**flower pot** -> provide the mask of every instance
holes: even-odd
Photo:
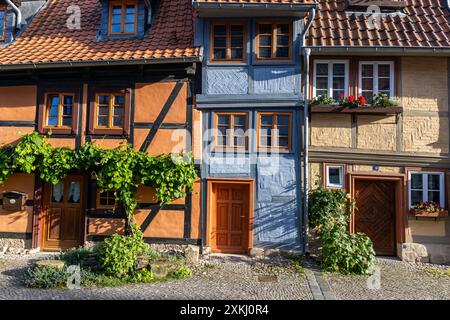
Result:
[[[448,217],[448,210],[430,211],[418,209],[411,209],[411,214],[416,217],[425,217],[440,218],[444,218]]]

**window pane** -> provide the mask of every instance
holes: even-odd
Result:
[[[235,48],[231,49],[231,59],[237,59],[241,60],[243,57],[243,49],[239,48]]]
[[[123,117],[124,113],[124,109],[120,107],[115,107],[114,110],[114,116],[118,116]]]
[[[367,65],[363,64],[362,67],[362,77],[373,77],[373,65]]]
[[[125,97],[123,96],[115,96],[114,99],[115,106],[122,106],[124,105]]]
[[[440,204],[440,192],[438,191],[429,191],[428,194],[428,201],[432,201],[436,203]]]
[[[269,115],[262,115],[261,118],[261,125],[268,125],[272,126],[273,122],[273,116]]]
[[[272,44],[272,36],[260,36],[259,39],[259,45],[262,46],[271,46]]]
[[[119,6],[114,6],[112,7],[112,11],[113,15],[116,14],[121,14],[122,10],[122,8],[119,4]]]
[[[337,185],[342,185],[341,178],[341,168],[337,168],[331,167],[329,168],[328,169],[328,180],[330,184]]]
[[[230,124],[230,116],[228,115],[219,115],[218,118],[218,124],[221,125],[225,125],[229,126]]]
[[[58,118],[56,117],[51,117],[49,116],[47,120],[47,126],[57,126],[58,124]]]
[[[431,190],[440,190],[440,175],[434,174],[428,174],[428,189]]]
[[[381,77],[390,77],[390,66],[389,64],[387,65],[378,65],[378,76]]]
[[[281,136],[289,136],[289,128],[288,126],[284,126],[280,127],[279,125],[278,130],[278,135]]]
[[[123,117],[114,117],[113,122],[113,126],[118,127],[122,127],[123,125]]]
[[[390,79],[388,78],[380,78],[378,81],[378,86],[379,91],[390,91]]]
[[[259,27],[259,33],[262,34],[272,34],[272,25],[270,24],[260,24]]]
[[[411,191],[411,205],[416,205],[421,203],[419,202],[423,202],[423,191]]]
[[[318,63],[316,66],[316,73],[317,75],[321,75],[328,76],[328,64],[324,63]]]
[[[338,63],[334,63],[336,64],[333,64],[333,75],[336,76],[338,75],[345,76],[345,64]]]
[[[316,88],[326,90],[326,93],[328,90],[328,78],[324,77],[317,77],[316,80]]]
[[[108,116],[109,114],[109,107],[99,107],[99,116]]]
[[[58,105],[54,106],[52,105],[49,109],[48,113],[49,117],[57,117],[58,115]]]
[[[260,48],[259,51],[259,57],[262,58],[271,58],[272,56],[272,48]]]
[[[290,116],[286,115],[278,115],[277,118],[277,122],[278,126],[289,126],[290,124]]]
[[[68,105],[72,106],[73,104],[73,96],[65,96],[63,97],[64,105],[70,106]]]
[[[214,59],[219,60],[221,60],[226,59],[226,49],[214,49]]]
[[[245,28],[241,25],[232,25],[231,28],[231,35],[234,36],[242,36],[244,32],[243,33],[243,28]]]
[[[71,203],[80,203],[80,182],[76,181],[74,181],[70,183],[69,189],[68,202]]]
[[[289,56],[289,47],[278,47],[276,50],[276,57],[281,58],[288,58]]]
[[[289,34],[289,25],[287,24],[278,24],[277,27],[277,34]]]
[[[280,137],[278,140],[278,146],[284,148],[288,148],[289,146],[289,140],[288,138]]]
[[[243,37],[241,36],[235,36],[231,37],[231,47],[237,47],[242,48],[243,46]]]
[[[102,95],[98,97],[99,101],[99,104],[108,104],[109,106],[109,96],[107,95]]]
[[[63,106],[63,115],[66,116],[71,116],[73,112],[72,106],[70,105],[68,106]]]
[[[423,187],[423,175],[421,174],[411,174],[411,189],[422,189]]]
[[[215,37],[214,40],[214,47],[219,48],[225,48],[226,46],[226,38],[224,37]]]
[[[114,13],[112,16],[112,24],[115,25],[120,25],[121,23],[121,14],[115,15]]]
[[[63,117],[62,121],[62,125],[64,126],[71,127],[72,125],[72,117]]]
[[[108,125],[108,117],[98,117],[98,126],[105,127],[109,126]]]
[[[134,24],[125,24],[125,28],[124,32],[129,33],[135,32],[134,31]]]
[[[125,19],[125,23],[129,23],[134,24],[135,20],[135,15],[133,14],[126,14]]]
[[[64,184],[63,182],[59,182],[58,184],[52,186],[52,202],[55,203],[61,203],[63,202],[64,188]]]
[[[246,124],[246,116],[234,116],[234,122],[235,126],[245,126]]]
[[[333,77],[333,89],[345,89],[345,78],[343,77]]]
[[[277,45],[281,45],[288,46],[289,44],[289,35],[284,35],[282,36],[277,36]]]
[[[340,99],[340,98],[344,97],[345,93],[345,90],[333,90],[333,93],[332,98],[336,100]]]
[[[112,33],[120,33],[121,31],[121,26],[119,25],[113,25],[112,28]]]
[[[365,78],[366,79],[362,79],[362,90],[371,90],[369,91],[373,90],[373,79],[369,79]]]
[[[215,26],[214,27],[214,35],[217,36],[226,36],[226,26],[224,25],[217,25]]]
[[[363,91],[362,93],[362,97],[363,95],[367,101],[371,101],[369,100],[373,99],[374,95],[373,91]]]

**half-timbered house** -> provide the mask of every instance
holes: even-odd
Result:
[[[88,141],[105,148],[112,148],[124,143],[130,144],[136,149],[156,155],[174,152],[188,152],[192,150],[191,134],[194,117],[192,106],[193,79],[200,53],[193,43],[193,25],[191,0],[113,0],[47,1],[34,17],[25,18],[18,3],[1,0],[0,5],[0,68],[0,142],[2,146],[16,142],[24,134],[33,132],[52,133],[48,140],[52,145],[77,149]],[[51,250],[59,250],[82,245],[90,241],[98,241],[111,234],[124,231],[124,215],[119,211],[113,212],[114,194],[98,190],[95,178],[86,172],[74,172],[56,186],[42,183],[37,174],[14,174],[0,189],[2,196],[11,192],[18,192],[28,198],[23,209],[12,211],[3,205],[0,209],[0,245]],[[198,244],[201,237],[199,209],[200,188],[198,182],[188,197],[163,206],[158,205],[151,188],[140,188],[137,193],[139,204],[135,217],[147,241],[157,243],[186,244]]]

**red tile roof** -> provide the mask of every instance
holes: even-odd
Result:
[[[312,25],[307,40],[307,45],[317,47],[335,47],[348,46],[371,47],[377,46],[398,47],[419,47],[424,48],[441,47],[450,47],[450,12],[447,6],[447,0],[405,0],[406,5],[403,10],[404,16],[383,16],[380,20],[379,27],[374,29],[369,27],[367,15],[346,12],[345,0],[319,0],[320,5],[315,20]]]
[[[67,62],[112,61],[169,58],[197,57],[199,53],[199,48],[194,47],[193,41],[194,35],[193,13],[191,0],[162,0],[155,17],[151,31],[143,38],[95,40],[100,28],[101,3],[97,0],[51,0],[46,8],[39,13],[21,36],[17,40],[7,47],[0,49],[0,65]],[[67,8],[75,3],[81,8],[81,30],[71,30],[66,27],[66,21],[69,16],[66,12]]]

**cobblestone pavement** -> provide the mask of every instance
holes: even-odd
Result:
[[[347,276],[336,274],[325,274],[324,276],[330,287],[337,299],[352,300],[376,300],[380,299],[387,300],[446,300],[450,299],[450,266],[439,266],[427,264],[421,264],[421,265],[405,263],[393,258],[377,258],[378,264],[380,271],[380,276],[379,289],[377,289],[377,279],[373,277],[369,278],[376,281],[369,281],[374,289],[369,289],[367,284],[368,276]]]
[[[278,299],[313,299],[312,295],[309,289],[308,283],[304,274],[298,272],[292,265],[281,259],[268,261],[264,260],[255,261],[250,258],[237,256],[215,256],[203,261],[200,266],[194,269],[194,275],[188,279],[147,284],[108,288],[69,290],[41,290],[24,288],[20,281],[20,276],[36,258],[42,259],[43,255],[36,255],[29,257],[8,257],[0,258],[0,299],[39,299],[60,300],[71,299],[75,300],[112,299],[126,299],[139,300],[150,299],[154,300],[163,299],[196,299],[200,300],[207,299],[227,300]]]

